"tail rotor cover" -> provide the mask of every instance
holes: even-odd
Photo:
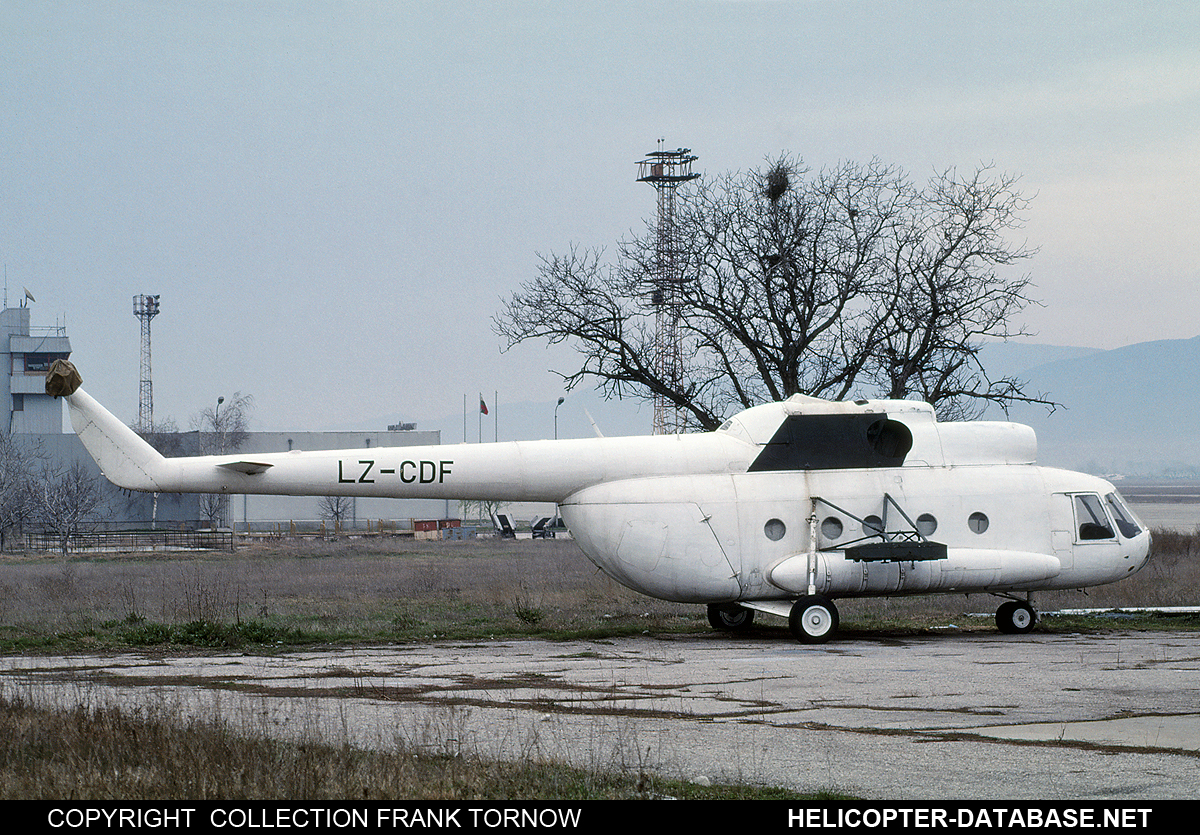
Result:
[[[60,397],[72,395],[82,384],[81,376],[73,364],[66,360],[57,359],[52,364],[46,378],[45,390],[47,394],[53,397]]]

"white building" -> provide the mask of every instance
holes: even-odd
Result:
[[[4,408],[4,430],[13,435],[62,434],[63,404],[45,393],[45,375],[54,359],[70,357],[71,348],[64,327],[31,328],[29,307],[23,307],[0,310],[0,403]]]

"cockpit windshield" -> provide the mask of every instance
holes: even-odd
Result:
[[[1105,501],[1122,537],[1131,539],[1141,533],[1142,528],[1136,517],[1128,508],[1118,493],[1114,492],[1105,496]]]
[[[1132,539],[1142,532],[1143,527],[1116,492],[1106,494],[1103,500],[1096,494],[1075,494],[1074,499],[1078,541],[1088,541],[1116,539],[1117,535],[1114,531],[1114,524],[1123,539]]]

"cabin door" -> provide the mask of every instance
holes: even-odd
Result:
[[[1063,571],[1073,570],[1075,537],[1074,530],[1074,515],[1070,496],[1063,494],[1053,494],[1051,498],[1050,516],[1052,543],[1055,555],[1059,560]]]

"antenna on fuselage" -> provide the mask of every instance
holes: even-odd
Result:
[[[588,410],[585,407],[584,411],[597,437],[604,437],[604,436],[597,423]]]

